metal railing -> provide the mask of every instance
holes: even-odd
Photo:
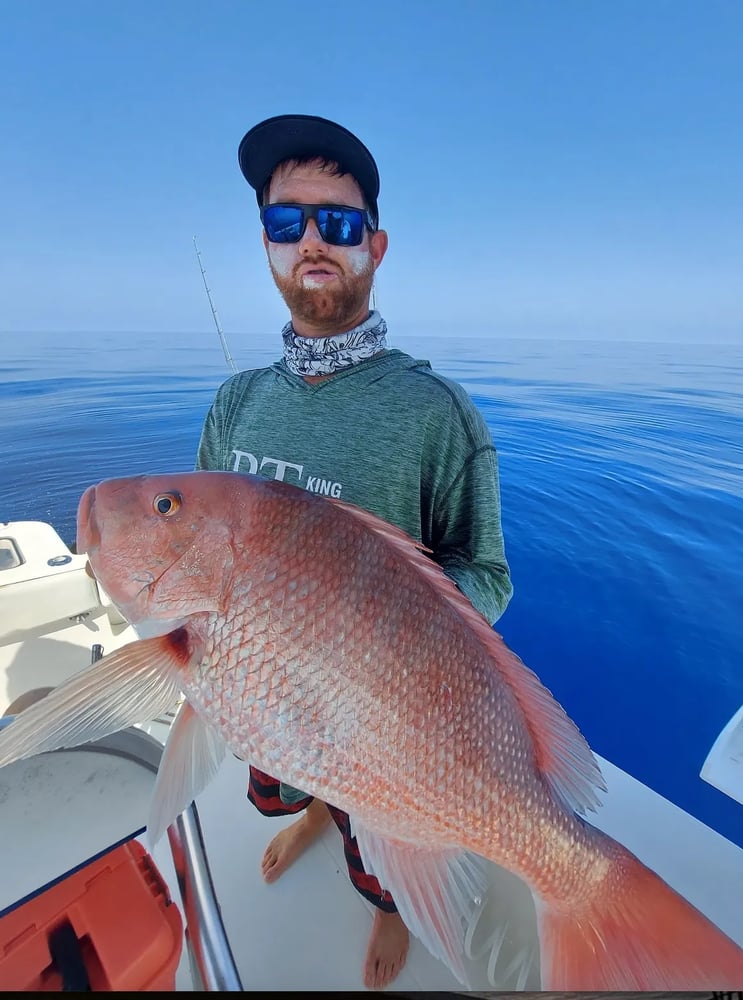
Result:
[[[187,942],[192,960],[192,974],[201,980],[193,988],[211,991],[243,991],[242,985],[223,923],[207,859],[203,836],[195,802],[177,817],[167,831],[185,913]]]

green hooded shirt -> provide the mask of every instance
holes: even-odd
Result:
[[[433,371],[430,364],[393,349],[312,385],[288,370],[283,361],[234,375],[219,388],[205,420],[197,455],[196,469],[238,471],[283,480],[319,494],[336,497],[370,511],[401,528],[430,549],[434,558],[491,624],[503,613],[513,591],[502,536],[497,454],[485,421],[462,386]]]

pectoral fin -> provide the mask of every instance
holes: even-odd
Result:
[[[0,766],[47,751],[74,746],[97,740],[135,724],[150,721],[174,706],[179,695],[179,659],[175,647],[184,645],[180,634],[175,641],[171,635],[137,641],[111,653],[79,672],[39,701],[25,709],[0,734]]]

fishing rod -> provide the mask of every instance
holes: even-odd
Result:
[[[205,270],[202,263],[201,255],[194,235],[193,240],[194,246],[204,285],[225,358],[233,373],[237,373],[238,370],[231,355],[222,330],[220,324],[216,308],[213,302],[210,290],[207,283]]]

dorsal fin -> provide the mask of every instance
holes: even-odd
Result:
[[[427,581],[435,593],[448,602],[484,646],[504,682],[508,685],[521,709],[535,748],[537,767],[555,792],[571,810],[582,813],[588,809],[595,810],[601,803],[597,790],[607,790],[602,774],[590,748],[575,724],[532,670],[525,665],[444,572],[427,554],[430,550],[403,531],[360,507],[332,498],[328,501],[377,534]]]

